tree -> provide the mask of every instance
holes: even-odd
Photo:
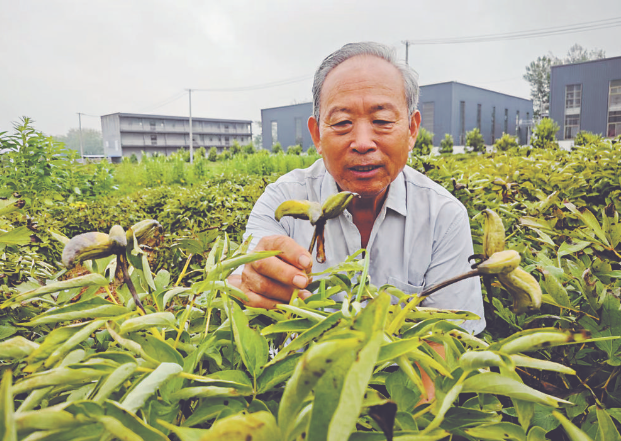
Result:
[[[531,98],[534,100],[535,116],[541,116],[546,114],[548,110],[550,94],[550,78],[551,66],[556,65],[577,63],[592,60],[605,58],[605,51],[600,49],[587,50],[578,44],[574,44],[568,51],[565,58],[559,58],[551,53],[537,58],[526,67],[526,73],[522,77],[531,84]]]
[[[88,128],[82,128],[82,138],[84,151],[84,155],[104,155],[103,141],[101,132],[97,130]],[[55,140],[64,144],[66,148],[80,152],[80,129],[72,128],[64,135],[54,136]]]
[[[559,128],[558,124],[549,118],[543,118],[535,127],[533,131],[533,135],[531,138],[531,144],[533,148],[544,149],[558,149],[558,144],[556,141],[556,134]]]
[[[414,147],[411,153],[412,156],[421,156],[428,155],[431,151],[432,146],[433,148],[433,138],[434,134],[421,127],[418,134]]]
[[[447,154],[452,154],[453,152],[454,141],[453,137],[449,134],[447,133],[440,143],[440,153]]]
[[[255,148],[253,143],[251,141],[250,143],[243,146],[242,145],[242,149],[243,153],[250,155],[255,153]]]
[[[497,151],[506,151],[511,148],[518,147],[517,138],[506,133],[504,133],[502,137],[496,140],[494,144]]]
[[[307,149],[306,154],[309,156],[317,156],[318,154],[318,153],[314,145],[312,145]]]
[[[234,140],[232,145],[231,145],[229,149],[231,156],[234,156],[242,152],[241,147],[241,146],[237,140]]]
[[[300,155],[302,152],[302,146],[300,145],[292,145],[287,148],[287,155]]]
[[[207,159],[211,162],[215,162],[217,160],[218,156],[217,148],[214,146],[212,146],[209,151]]]
[[[275,142],[277,143],[274,143],[271,150],[273,154],[275,154],[282,153],[283,151],[281,144],[279,142]]]
[[[474,128],[474,129],[466,133],[466,146],[471,147],[473,152],[485,152],[485,144],[484,139],[480,132],[478,128]]]

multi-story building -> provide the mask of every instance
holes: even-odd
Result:
[[[136,154],[139,158],[142,153],[168,155],[181,148],[189,149],[189,117],[120,113],[101,116],[104,154],[113,161],[120,161],[121,157]],[[252,139],[252,121],[246,120],[203,118],[192,117],[192,136],[194,149],[203,147],[207,150],[215,146],[220,153],[224,148],[232,145],[236,140],[241,146],[250,143]]]
[[[455,146],[465,145],[465,137],[467,132],[475,128],[479,129],[487,144],[492,145],[504,132],[518,137],[521,144],[528,143],[533,114],[533,102],[529,100],[456,82],[445,82],[420,87],[419,107],[422,117],[421,126],[434,134],[434,145],[438,145],[447,133],[453,136]],[[313,143],[305,123],[312,113],[312,102],[294,105],[266,109],[262,109],[262,132],[263,146],[268,149],[276,142],[280,142],[284,149],[289,145],[302,144],[305,151]]]
[[[582,130],[612,138],[621,134],[621,56],[572,64],[552,66],[550,80],[550,116],[560,127],[557,138],[563,140],[573,139]]]

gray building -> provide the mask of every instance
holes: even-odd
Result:
[[[557,138],[563,140],[573,139],[579,131],[583,130],[608,137],[613,137],[621,135],[621,57],[606,58],[581,63],[552,66],[550,81],[550,116],[560,127]]]
[[[265,109],[261,109],[262,131],[262,138],[263,148],[270,149],[278,141],[284,150],[293,145],[301,145],[305,152],[313,143],[308,130],[307,125],[308,118],[312,115],[312,103],[304,103]]]
[[[139,158],[142,153],[168,155],[181,148],[189,149],[189,117],[184,117],[122,113],[101,116],[104,155],[114,161],[120,161],[121,157],[126,157],[136,154]],[[241,145],[250,143],[252,139],[252,121],[248,120],[218,119],[210,118],[198,118],[192,117],[193,145],[195,149],[203,147],[207,150],[214,146],[220,152],[225,148],[232,145],[236,141]]]
[[[465,145],[466,132],[478,127],[487,144],[492,145],[504,132],[518,137],[521,144],[527,144],[533,115],[533,102],[529,100],[456,82],[445,82],[420,87],[419,109],[422,116],[421,126],[434,134],[434,145],[438,145],[447,133],[452,135],[455,145]],[[306,123],[312,112],[312,102],[294,105],[266,109],[262,109],[262,131],[263,147],[269,149],[277,140],[285,148],[290,145],[302,144],[305,151],[312,143]]]

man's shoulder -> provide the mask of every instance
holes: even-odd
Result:
[[[439,184],[429,178],[411,167],[406,165],[403,171],[405,179],[406,186],[408,193],[408,198],[413,197],[417,199],[420,198],[433,199],[444,207],[449,206],[458,211],[467,211],[461,202],[447,190]]]

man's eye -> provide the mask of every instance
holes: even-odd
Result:
[[[331,126],[340,127],[344,127],[352,123],[348,120],[343,120],[345,121],[341,121],[334,124]]]
[[[387,125],[395,123],[393,121],[381,120],[374,120],[374,123],[380,125]]]

